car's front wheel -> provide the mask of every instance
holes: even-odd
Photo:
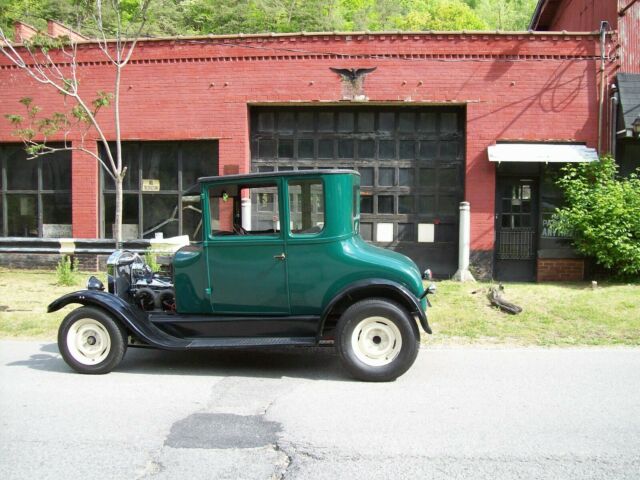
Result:
[[[126,351],[127,343],[127,335],[123,328],[108,314],[100,309],[89,307],[80,307],[67,315],[61,323],[58,333],[58,344],[61,355],[67,364],[77,372],[88,374],[102,374],[110,372],[120,363]]]
[[[337,327],[337,348],[345,367],[351,375],[358,379],[368,381],[391,381],[406,372],[415,361],[419,348],[419,336],[415,322],[405,309],[396,303],[389,300],[374,298],[360,301],[350,306],[342,315]]]

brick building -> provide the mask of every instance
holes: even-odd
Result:
[[[553,31],[568,14],[562,10],[595,2],[543,1],[538,6],[529,32],[314,33],[163,38],[142,40],[124,72],[121,105],[125,153],[130,169],[125,181],[124,232],[129,239],[186,234],[195,240],[200,236],[197,206],[185,191],[198,176],[261,171],[331,167],[357,168],[362,175],[361,233],[368,241],[403,252],[441,276],[451,276],[457,267],[459,201],[471,204],[471,263],[476,276],[509,279],[572,279],[582,277],[585,263],[573,253],[563,235],[548,228],[548,219],[559,200],[551,178],[561,162],[593,160],[597,148],[604,152],[611,148],[609,90],[619,71],[635,72],[621,60],[628,52],[613,22],[603,36],[591,23],[578,24],[580,32]],[[21,245],[45,253],[44,243],[52,238],[99,239],[111,236],[113,213],[113,187],[96,162],[82,152],[58,154],[56,159],[26,162],[8,121],[0,121],[0,252],[0,262],[14,263]],[[47,112],[65,109],[61,96],[30,81],[4,58],[0,56],[0,102],[3,114],[20,112],[19,99],[29,96]],[[79,40],[81,87],[88,92],[111,89],[114,72],[93,42]],[[638,16],[639,4],[631,1],[625,14]],[[592,17],[619,15],[614,7]],[[99,153],[95,138],[84,144]],[[29,255],[29,262],[53,257]]]

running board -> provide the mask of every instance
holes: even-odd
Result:
[[[240,337],[180,337],[169,334],[156,326],[146,317],[140,316],[136,320],[137,333],[141,340],[149,346],[162,349],[177,350],[227,348],[268,347],[291,346],[313,346],[317,344],[317,338],[313,336],[284,336],[280,337],[268,336]],[[142,346],[134,343],[131,346]]]
[[[226,337],[224,338],[205,338],[185,339],[186,340],[192,340],[186,348],[191,349],[209,348],[252,347],[266,347],[289,346],[312,346],[316,344],[316,337]]]

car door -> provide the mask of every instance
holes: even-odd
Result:
[[[209,187],[209,230],[206,244],[212,309],[215,314],[245,315],[285,315],[290,313],[287,282],[285,244],[280,226],[281,188],[279,181],[271,179],[243,184],[217,184]]]

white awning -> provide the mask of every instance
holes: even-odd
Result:
[[[488,146],[488,152],[489,160],[493,162],[533,162],[556,163],[581,162],[592,162],[598,160],[598,155],[596,149],[590,148],[583,145],[565,144],[553,144],[507,143]]]

